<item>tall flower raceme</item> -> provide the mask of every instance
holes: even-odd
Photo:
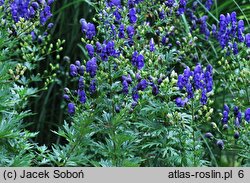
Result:
[[[188,101],[194,98],[194,92],[198,90],[201,90],[201,95],[200,102],[203,106],[207,103],[208,97],[207,99],[207,94],[212,91],[213,87],[213,70],[211,65],[208,65],[204,71],[201,65],[202,64],[197,64],[193,71],[191,71],[189,67],[186,67],[183,74],[180,74],[178,77],[177,85],[179,89],[179,90],[183,91],[182,90],[186,92],[186,96],[184,99],[180,97],[177,98],[176,101],[177,106],[182,107],[184,107]]]
[[[222,120],[222,124],[224,129],[227,129],[228,127],[229,114],[230,110],[228,106],[228,105],[225,104],[224,107]]]
[[[86,63],[86,66],[82,65],[81,61],[77,60],[74,64],[70,64],[69,75],[74,78],[77,78],[78,82],[78,86],[77,90],[75,90],[73,94],[71,94],[69,89],[67,88],[64,89],[65,95],[64,93],[63,97],[68,103],[68,112],[70,115],[74,115],[76,110],[76,105],[74,100],[73,99],[75,95],[76,97],[78,102],[82,104],[86,103],[86,99],[87,100],[85,89],[86,91],[84,80],[84,75],[85,71],[92,77],[94,77],[96,74],[97,67],[96,62],[96,58],[94,57]],[[95,88],[94,84],[93,82],[91,87],[90,85],[90,89],[92,93]]]
[[[225,145],[230,146],[235,146],[234,141],[232,141],[232,137],[233,138],[237,141],[242,137],[240,136],[247,136],[247,130],[245,130],[249,127],[250,117],[250,108],[246,109],[245,112],[245,121],[244,121],[242,112],[241,112],[239,107],[235,106],[230,110],[229,106],[225,103],[223,109],[221,116],[223,117],[221,119],[222,133],[219,129],[215,123],[212,123],[213,131],[212,129],[213,133],[209,132],[205,133],[204,136],[205,137],[213,141],[215,141],[215,143],[222,151],[223,150]]]
[[[237,16],[236,12],[227,13],[226,15],[222,14],[220,15],[219,19],[219,23],[218,27],[214,24],[212,24],[211,29],[208,26],[207,19],[208,21],[208,15],[204,15],[199,18],[196,12],[197,6],[198,8],[197,2],[193,2],[192,8],[188,8],[183,12],[189,17],[188,21],[191,22],[191,31],[196,30],[199,24],[200,33],[205,35],[206,40],[207,39],[212,35],[217,39],[221,47],[221,48],[226,50],[228,55],[232,52],[236,56],[239,52],[239,44],[242,43],[248,47],[249,49],[250,45],[250,38],[249,33],[245,33],[245,27],[244,20],[237,20]],[[214,0],[206,0],[204,6],[209,10],[212,6],[214,2],[212,1]]]
[[[231,12],[233,13],[225,15],[221,14],[220,16],[219,23],[219,27],[217,27],[214,25],[212,25],[212,32],[213,34],[219,42],[222,48],[228,48],[228,52],[230,52],[230,50],[233,50],[234,55],[238,54],[238,44],[241,43],[246,43],[244,44],[248,47],[250,47],[249,42],[249,33],[247,34],[243,33],[245,32],[245,28],[244,21],[242,20],[237,20],[237,17],[236,12]]]
[[[247,108],[243,114],[242,112],[241,112],[239,107],[235,105],[231,111],[232,114],[231,117],[234,120],[230,120],[234,123],[232,123],[235,128],[240,128],[240,126],[244,125],[243,121],[244,119],[246,123],[250,123],[250,108]],[[228,129],[228,123],[230,119],[230,108],[225,103],[222,117],[222,124],[224,129]],[[243,115],[244,113],[244,118],[243,119]],[[225,124],[227,125],[225,128]]]
[[[227,143],[231,143],[230,142],[232,136],[237,142],[241,137],[242,136],[247,135],[247,131],[245,130],[249,127],[250,119],[250,108],[248,108],[245,110],[244,119],[243,118],[243,114],[238,106],[234,106],[233,109],[230,110],[229,106],[226,104],[225,103],[223,110],[221,122],[222,122],[222,128],[224,131],[228,131],[227,133],[223,132],[224,134],[224,138],[228,138]],[[230,112],[231,110],[231,114],[230,116]],[[217,144],[219,147],[219,148],[221,147]],[[206,134],[205,137],[207,137]],[[224,142],[223,145],[224,147]]]
[[[38,1],[32,0],[12,0],[8,1],[5,7],[5,8],[9,6],[9,9],[11,13],[12,17],[15,22],[17,22],[22,18],[26,20],[33,19],[39,16],[40,23],[43,25],[45,24],[52,15],[51,10],[51,6],[54,1],[55,0],[46,0],[48,1],[42,0],[36,0]],[[0,5],[3,5],[4,1],[2,1],[1,0]]]

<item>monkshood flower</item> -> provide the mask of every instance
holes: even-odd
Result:
[[[193,88],[191,83],[189,81],[186,86],[187,96],[188,99],[192,99],[194,96]]]
[[[128,2],[127,3],[129,8],[133,8],[135,5],[134,0],[128,0]]]
[[[47,4],[50,5],[55,1],[53,0],[47,0]]]
[[[35,31],[33,31],[29,34],[31,34],[32,40],[33,41],[35,41],[37,38],[37,33],[36,35]]]
[[[117,7],[121,7],[121,0],[109,0],[108,4],[110,7],[117,6]]]
[[[4,0],[0,0],[0,5],[1,7],[4,3]]]
[[[159,17],[160,19],[164,19],[165,18],[165,14],[164,10],[161,10],[159,13]]]
[[[82,28],[81,26],[81,31],[86,34],[86,38],[91,40],[96,34],[96,32],[95,25],[91,23],[87,23],[85,19],[81,19],[80,21]]]
[[[89,90],[90,90],[90,94],[94,94],[96,91],[96,79],[92,79],[94,80],[91,80]]]
[[[51,9],[49,5],[45,5],[44,9],[40,12],[40,21],[43,26],[49,18],[52,17]]]
[[[239,127],[242,120],[242,114],[240,110],[239,111],[239,107],[235,106],[234,108],[235,122],[235,126],[238,127]]]
[[[78,89],[83,89],[84,87],[84,80],[83,76],[80,76],[78,83]]]
[[[101,47],[101,51],[99,55],[103,61],[107,61],[108,60],[108,56],[106,44],[103,44]]]
[[[129,38],[132,39],[135,33],[134,27],[131,25],[130,24],[127,28],[127,33]]]
[[[136,105],[139,99],[139,94],[137,89],[135,88],[137,87],[133,88],[132,95],[133,102],[134,100],[136,103]]]
[[[128,76],[124,76],[123,74],[122,79],[122,81],[125,80],[129,83],[127,84],[131,84],[132,83],[132,79],[129,73]]]
[[[246,34],[245,38],[247,47],[250,48],[250,33]]]
[[[144,79],[140,79],[137,85],[137,86],[132,89],[132,98],[134,102],[137,102],[131,105],[135,107],[136,106],[140,96],[139,97],[139,92],[137,91],[143,91],[147,88],[149,83]]]
[[[33,2],[32,1],[31,6],[36,10],[40,7],[38,3],[39,2]]]
[[[97,70],[98,66],[97,65],[97,61],[95,57],[94,57],[86,63],[86,70],[90,75],[92,78],[95,77]]]
[[[236,127],[239,127],[240,125],[239,119],[236,117],[234,123]]]
[[[224,142],[221,140],[217,140],[216,145],[222,150],[224,147]]]
[[[200,32],[205,35],[205,37],[207,40],[210,35],[210,32],[208,28],[207,27],[207,18],[209,17],[206,16],[202,16],[204,17],[201,17],[199,21],[200,23]]]
[[[91,44],[87,44],[85,47],[87,50],[90,57],[91,59],[94,55],[94,48]]]
[[[212,133],[208,132],[204,135],[206,138],[212,139],[214,137]]]
[[[78,60],[77,61],[76,59],[75,64],[78,69],[81,65],[81,62]]]
[[[234,108],[234,114],[236,117],[239,112],[239,108],[240,107],[236,106]]]
[[[206,85],[205,85],[207,92],[208,92],[212,91],[213,87],[213,69],[211,65],[209,64],[206,69],[204,76],[205,77],[205,81]]]
[[[116,22],[118,22],[119,23],[122,18],[122,16],[120,12],[119,13],[119,9],[117,9],[113,12],[114,18],[115,16]]]
[[[244,42],[244,38],[243,34],[244,30],[244,21],[243,20],[239,20],[238,25],[238,38],[239,42]]]
[[[69,103],[68,106],[68,112],[70,115],[74,115],[75,113],[75,105],[73,103]]]
[[[177,85],[181,91],[187,84],[188,84],[190,76],[193,76],[193,71],[192,73],[189,67],[186,67],[183,74],[180,74],[178,77]]]
[[[49,23],[47,27],[48,29],[52,29],[54,25],[53,23]]]
[[[102,51],[102,44],[101,43],[97,41],[96,44],[96,51],[99,55]]]
[[[215,24],[212,24],[212,35],[217,38],[217,34],[218,36],[217,32],[217,28]]]
[[[167,37],[165,36],[163,36],[161,40],[162,45],[164,45],[165,46],[167,41]]]
[[[179,9],[177,10],[177,14],[180,15],[184,13],[186,8],[187,1],[185,0],[180,0],[179,5]]]
[[[129,15],[127,16],[129,16],[129,20],[131,24],[132,24],[136,23],[137,19],[136,13],[136,9],[135,8],[131,8],[129,11]]]
[[[232,25],[231,30],[232,37],[235,37],[236,35],[237,30],[237,26],[238,22],[237,21],[237,17],[236,12],[232,12],[231,15],[231,27]]]
[[[116,57],[120,54],[119,53],[115,48],[115,44],[114,41],[110,40],[112,41],[103,41],[105,42],[101,45],[98,41],[97,50],[97,52],[103,61],[107,61],[110,56]]]
[[[116,37],[116,26],[113,24],[110,25],[110,26],[112,33],[112,37]]]
[[[225,104],[224,107],[223,115],[222,120],[222,125],[224,125],[228,123],[229,118],[229,114],[230,110],[228,106]]]
[[[131,8],[135,7],[135,5],[145,0],[128,0],[128,7]]]
[[[144,79],[143,79],[138,83],[137,88],[137,90],[139,90],[143,91],[147,88],[148,84],[148,82]]]
[[[83,104],[86,103],[86,94],[84,90],[80,89],[78,91],[79,102]]]
[[[108,41],[106,45],[106,48],[108,56],[116,56],[117,54],[116,50],[115,49],[115,45],[114,41]]]
[[[186,97],[184,100],[180,97],[179,97],[177,98],[176,99],[176,105],[179,107],[184,107],[185,105],[188,101],[188,100]]]
[[[143,68],[144,66],[144,56],[140,54],[136,51],[135,51],[132,56],[132,61],[131,59],[132,65],[136,66],[139,70]]]
[[[155,51],[154,39],[152,38],[151,38],[149,43],[150,51],[151,52]]]
[[[233,54],[236,55],[239,53],[238,49],[238,45],[235,41],[232,48],[233,50]]]
[[[246,108],[245,115],[245,120],[248,122],[250,122],[250,108],[248,108],[247,110]]]
[[[70,66],[70,75],[73,77],[77,76],[77,74],[78,74],[76,65],[72,64]]]
[[[64,94],[63,97],[66,101],[70,101],[70,96],[66,94]]]
[[[136,73],[136,79],[139,81],[142,79],[140,73]]]
[[[128,90],[129,85],[127,81],[128,80],[123,80],[122,83],[123,87],[122,91],[124,94],[128,94],[129,90],[129,88]]]
[[[209,10],[210,10],[214,2],[212,1],[214,0],[207,0],[205,3],[205,7]]]
[[[201,90],[203,91],[202,92],[200,101],[202,105],[205,105],[207,102],[207,94],[206,96],[207,92],[205,88]]]
[[[115,107],[115,111],[116,113],[120,113],[120,109],[121,110],[119,106],[117,104]]]
[[[124,94],[128,94],[129,90],[129,88],[128,90],[129,84],[133,83],[132,82],[132,79],[130,75],[126,76],[123,75],[122,78],[122,83],[123,87],[122,91]]]
[[[224,111],[227,111],[229,114],[230,110],[230,109],[228,105],[226,103],[224,106]]]
[[[240,134],[239,133],[237,130],[234,134],[234,138],[237,139],[239,139]]]
[[[152,94],[155,96],[159,94],[159,90],[158,86],[153,83],[151,86],[152,86]]]
[[[78,69],[78,73],[82,76],[84,75],[84,66],[82,64]]]
[[[122,24],[119,26],[119,30],[118,37],[121,38],[125,38],[125,28],[124,24]]]
[[[166,0],[165,3],[166,6],[171,8],[171,6],[172,8],[175,2],[175,0]]]

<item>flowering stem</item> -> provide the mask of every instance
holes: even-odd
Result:
[[[195,150],[195,137],[194,124],[195,124],[194,121],[194,103],[192,99],[192,125],[191,123],[192,127],[193,143],[193,165],[196,166]]]
[[[111,103],[111,109],[110,111],[112,115],[110,116],[114,116],[115,114],[115,110],[114,103],[112,99],[113,98],[112,95],[113,94],[112,91],[112,82],[113,84],[112,75],[112,66],[111,62],[108,63],[109,71],[109,77],[110,91],[109,95]],[[118,166],[117,161],[117,150],[115,134],[116,126],[112,126],[114,125],[112,123],[111,135],[112,133],[111,137],[113,142],[114,153],[113,151],[113,158],[112,158],[116,167]]]

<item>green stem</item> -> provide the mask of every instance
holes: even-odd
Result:
[[[192,99],[192,125],[191,123],[192,129],[193,143],[193,165],[196,166],[195,149],[195,135],[194,126],[195,126],[194,119],[194,103]]]
[[[113,101],[112,92],[112,88],[111,90],[113,81],[112,78],[112,65],[110,61],[109,63],[109,77],[110,91],[110,95],[109,93],[110,97],[111,107],[110,112],[112,115],[110,116],[114,116],[115,112],[113,111],[115,111],[115,107]],[[113,158],[112,158],[116,167],[118,166],[117,156],[116,152],[117,154],[117,149],[116,142],[115,133],[116,127],[115,125],[114,127],[112,123],[112,129],[111,128],[112,132],[111,130],[112,135],[111,138],[113,142],[114,151],[113,154]]]
[[[207,142],[207,141],[202,134],[197,128],[198,127],[195,127],[197,132],[199,132],[199,133],[201,137],[205,143],[210,153],[211,158],[214,162],[216,167],[218,167],[218,164],[212,150],[211,149]]]

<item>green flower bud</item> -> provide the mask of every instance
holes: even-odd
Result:
[[[211,122],[211,125],[213,129],[217,129],[218,128],[215,122]]]

